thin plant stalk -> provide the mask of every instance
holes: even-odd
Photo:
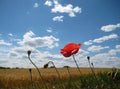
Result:
[[[55,65],[54,62],[50,61],[54,67],[58,75],[59,80],[62,85],[62,83],[61,79],[60,74]],[[64,89],[64,88],[63,84],[62,87]]]
[[[96,77],[95,73],[92,67],[91,68],[90,57],[87,57],[90,68],[94,76]]]
[[[94,66],[92,62],[91,64],[93,69],[94,69]]]
[[[79,72],[80,76],[82,76],[82,72],[81,71],[75,58],[74,54],[73,53],[73,58],[76,65]],[[84,83],[84,81],[81,77],[80,79],[81,80],[79,81]]]
[[[59,71],[57,69],[53,61],[49,61],[48,64],[51,63],[52,63],[52,64],[54,67],[58,76],[60,82],[62,85],[62,83]],[[63,89],[63,86],[62,87]]]
[[[52,65],[53,65],[58,76],[59,80],[61,83],[62,85],[62,83],[59,71],[57,69],[53,61],[49,61],[48,63],[44,65],[44,68],[47,68],[50,62]]]
[[[59,79],[61,79],[60,76],[60,74],[57,69],[54,63],[55,62],[49,61],[50,62],[51,62],[55,69],[58,75]]]
[[[95,80],[96,78],[97,84],[98,85],[97,88],[99,85],[100,85],[98,80],[94,71],[94,67],[93,63],[90,62],[90,57],[88,55],[87,60],[88,58],[89,65],[93,75],[94,75]],[[92,65],[92,66],[91,67],[91,65]]]
[[[67,69],[69,76],[70,81],[71,80],[71,76],[70,71],[68,66],[67,65]]]
[[[81,76],[82,74],[82,73],[79,67],[74,55],[73,54],[73,58],[78,70],[80,74]]]
[[[48,89],[48,88],[45,82],[42,77],[41,73],[36,65],[31,59],[30,57],[31,51],[28,51],[28,58],[30,61],[34,66],[37,70],[40,78],[42,81],[42,82],[46,89]]]
[[[71,82],[71,76],[70,71],[68,66],[66,67],[67,69],[67,73],[68,71],[69,77],[68,84],[70,84],[70,85],[68,86],[69,88],[72,83]]]
[[[34,89],[33,81],[32,76],[32,69],[30,68],[29,70],[31,82],[32,84],[32,89]]]

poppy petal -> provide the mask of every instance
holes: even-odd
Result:
[[[81,44],[80,44],[71,43],[67,44],[64,48],[60,50],[60,53],[64,55],[62,56],[69,57],[74,54],[76,54],[79,50],[81,46]]]

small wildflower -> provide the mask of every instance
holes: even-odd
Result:
[[[69,57],[74,54],[76,54],[79,50],[82,44],[68,43],[70,44],[67,44],[64,48],[60,50],[60,53],[65,57]]]
[[[64,48],[60,50],[60,52],[64,57],[68,57],[73,56],[74,61],[80,74],[82,74],[80,69],[79,68],[79,67],[75,58],[74,55],[75,54],[77,53],[82,45],[83,44],[70,43],[68,44],[64,47]]]

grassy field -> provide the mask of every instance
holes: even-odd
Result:
[[[9,79],[13,78],[11,79],[15,80],[29,80],[30,78],[30,76],[29,69],[0,69],[0,77],[6,79],[6,80]],[[50,68],[44,69],[45,68],[41,69],[40,68],[41,73],[45,80],[50,80],[59,78],[58,77],[58,76],[54,68]],[[58,68],[58,70],[60,74],[61,79],[64,79],[62,80],[69,78],[69,72],[68,74],[67,68]],[[72,78],[78,78],[80,75],[77,69],[78,68],[69,68],[70,73]],[[33,80],[39,80],[39,76],[37,71],[36,69],[32,69],[32,72]],[[111,69],[109,68],[96,68],[95,71],[96,73],[101,72],[111,71]],[[82,73],[85,74],[90,74],[91,72],[90,68],[81,68]]]
[[[55,69],[53,68],[49,68],[45,69],[39,69],[44,80],[45,85],[46,83],[47,88],[45,88],[45,87],[42,82],[40,78],[36,69],[32,69],[31,75],[29,69],[0,69],[0,89],[87,89],[89,88],[80,88],[81,84],[82,84],[81,79],[83,80],[88,80],[86,79],[92,78],[91,75],[92,72],[91,71],[89,68],[81,68],[82,74],[82,78],[80,79],[80,75],[77,69],[75,68],[69,68],[69,73],[67,68],[58,68],[59,73],[60,75],[60,79]],[[94,70],[96,74],[97,75],[104,76],[101,74],[104,74],[106,72],[110,72],[113,70],[109,68],[95,68]],[[85,82],[88,83],[88,81],[84,81],[83,85]],[[88,75],[89,77],[89,78],[87,77]],[[95,78],[91,79],[94,80],[94,79]],[[90,79],[89,83],[91,81]],[[107,88],[110,89],[112,88]],[[81,83],[80,85],[80,81]],[[96,89],[98,89],[97,87]]]

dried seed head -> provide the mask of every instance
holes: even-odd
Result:
[[[29,57],[31,53],[31,51],[30,50],[27,51],[28,55]]]
[[[90,64],[93,66],[93,63]]]
[[[29,68],[29,72],[33,71],[31,70],[33,69]]]
[[[91,57],[87,56],[87,59],[90,60],[90,58]]]
[[[107,76],[111,76],[111,72],[109,72],[108,71]]]
[[[44,65],[44,68],[48,68],[48,63]]]

